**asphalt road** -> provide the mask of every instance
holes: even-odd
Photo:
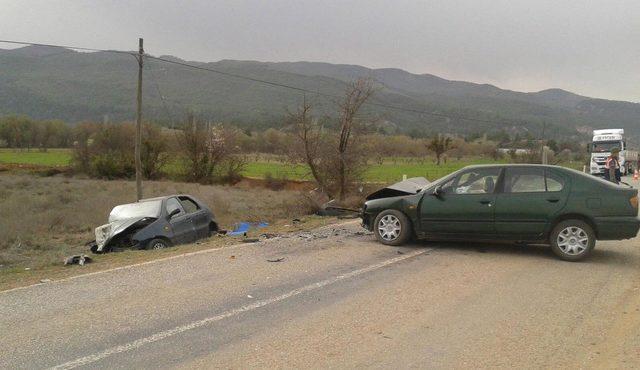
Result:
[[[375,243],[373,235],[359,235],[360,227],[354,222],[320,232],[321,238],[295,236],[212,251],[0,293],[0,368],[352,368],[419,368],[517,367],[532,368],[603,368],[640,368],[640,249],[637,240],[599,243],[589,261],[574,264],[555,259],[547,248],[493,245],[418,243],[402,248],[388,247]]]

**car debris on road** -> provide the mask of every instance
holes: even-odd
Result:
[[[92,263],[92,258],[84,254],[79,254],[81,255],[75,255],[65,258],[64,263],[64,265],[70,265],[77,264],[82,266],[88,263]]]

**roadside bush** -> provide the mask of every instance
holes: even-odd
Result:
[[[74,132],[75,140],[72,161],[77,171],[85,173],[95,177],[111,179],[120,178],[129,178],[135,176],[135,125],[131,123],[108,124],[100,125],[92,123],[84,123],[77,126]],[[159,128],[146,122],[143,126],[143,134],[141,150],[141,162],[143,176],[148,179],[156,179],[162,176],[161,168],[165,165],[168,158],[168,141]]]
[[[220,124],[210,125],[198,121],[191,115],[178,136],[178,143],[183,155],[185,167],[185,176],[187,180],[201,183],[226,182],[232,183],[240,180],[242,172],[248,160],[247,156],[241,154],[241,149],[238,144],[240,133],[237,129],[227,128]]]
[[[163,176],[162,169],[167,162],[169,158],[168,152],[169,144],[168,140],[159,127],[151,124],[144,124],[141,150],[141,163],[143,176],[148,179],[157,179]]]
[[[97,177],[109,179],[124,178],[129,178],[135,175],[135,165],[132,161],[118,153],[109,152],[107,153],[94,155],[91,160],[91,173]]]
[[[94,136],[100,129],[98,125],[94,123],[83,122],[76,126],[73,131],[74,140],[73,144],[72,161],[73,167],[79,172],[90,173],[91,169],[92,145]]]
[[[215,182],[219,183],[230,184],[236,184],[242,180],[242,174],[248,162],[248,158],[246,155],[236,154],[235,155],[231,155],[222,162],[220,166],[219,173],[215,177]]]
[[[127,177],[132,177],[135,173],[134,149],[135,143],[135,126],[130,123],[123,123],[119,124],[112,124],[102,125],[100,130],[94,136],[91,152],[92,153],[91,164],[91,174],[97,177],[109,179]]]

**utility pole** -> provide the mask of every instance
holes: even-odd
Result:
[[[548,164],[548,157],[547,148],[545,144],[545,139],[546,121],[544,121],[543,124],[542,132],[540,141],[541,147],[541,163],[544,164]]]
[[[138,75],[137,96],[136,134],[135,141],[135,159],[136,181],[137,201],[141,200],[143,196],[142,189],[141,156],[141,139],[142,131],[141,127],[142,123],[142,84],[143,62],[144,49],[143,48],[143,39],[139,37],[139,50],[137,58],[139,67]]]

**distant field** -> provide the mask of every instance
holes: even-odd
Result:
[[[479,164],[506,163],[506,160],[496,161],[486,158],[473,158],[457,160],[451,159],[438,166],[430,159],[421,162],[416,159],[398,158],[379,164],[371,164],[365,173],[365,180],[369,182],[379,182],[384,183],[398,181],[405,175],[409,177],[425,177],[430,180],[439,178],[468,165]],[[46,152],[41,152],[37,150],[25,151],[17,151],[10,149],[0,149],[0,163],[9,163],[48,166],[66,166],[70,164],[71,154],[70,149],[50,149]],[[268,161],[250,161],[242,175],[253,178],[264,178],[269,174],[276,178],[284,178],[292,180],[310,180],[308,168],[304,165],[293,165],[272,160]],[[171,176],[180,173],[180,163],[176,161],[168,164],[165,170]],[[583,164],[575,162],[561,164],[576,169],[581,169]]]
[[[6,163],[25,164],[47,166],[68,166],[71,159],[71,151],[68,149],[49,149],[45,152],[42,152],[37,149],[33,149],[29,151],[24,150],[4,149],[0,149],[0,163]]]

